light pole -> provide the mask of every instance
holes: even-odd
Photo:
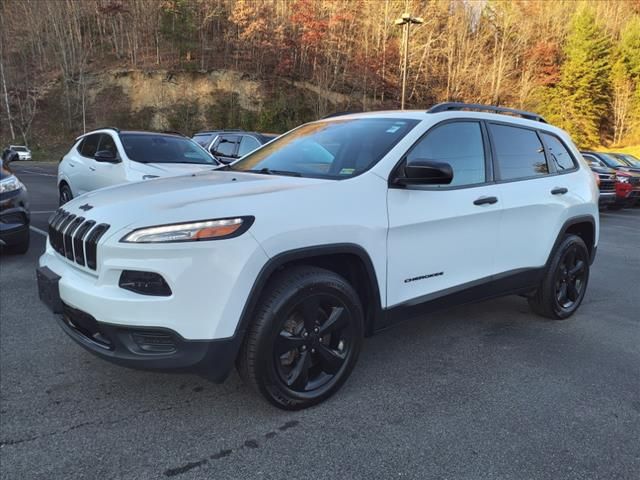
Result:
[[[406,83],[408,59],[409,29],[411,24],[423,24],[424,20],[420,17],[412,17],[410,13],[405,13],[398,19],[394,23],[399,26],[403,26],[403,39],[404,43],[403,58],[402,87],[401,102],[401,109],[404,110],[405,105]]]

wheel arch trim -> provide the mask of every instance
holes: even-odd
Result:
[[[593,231],[593,241],[592,245],[586,245],[590,253],[590,262],[594,263],[597,247],[597,240],[596,219],[591,215],[581,215],[579,216],[571,217],[565,221],[560,229],[549,255],[545,267],[548,267],[552,259],[552,257],[557,248],[569,229],[573,226],[580,224],[589,223]]]
[[[266,286],[268,279],[280,268],[287,264],[304,260],[334,255],[356,255],[361,261],[364,266],[367,279],[367,289],[371,297],[373,313],[371,320],[366,326],[366,332],[370,334],[376,321],[383,313],[380,295],[380,290],[374,265],[367,251],[357,244],[345,243],[312,246],[294,249],[282,252],[272,257],[267,261],[258,274],[249,292],[233,336],[243,340],[246,331],[250,323],[252,314],[255,310],[261,294]]]

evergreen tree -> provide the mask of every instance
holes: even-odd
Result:
[[[561,78],[557,85],[546,92],[544,109],[548,114],[549,120],[569,132],[576,143],[582,147],[596,146],[600,143],[599,130],[600,124],[607,110],[609,99],[610,62],[609,58],[610,42],[604,30],[597,25],[594,13],[585,6],[575,13],[571,23],[570,30],[563,49],[565,60],[561,69]]]
[[[634,92],[629,111],[629,136],[632,141],[640,142],[640,16],[634,15],[626,24],[621,33],[620,41],[618,50],[617,61],[620,65],[619,69],[624,72],[624,75]]]

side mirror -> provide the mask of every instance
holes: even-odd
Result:
[[[450,184],[454,176],[452,168],[450,164],[443,162],[438,162],[425,159],[415,159],[405,164],[401,171],[404,171],[404,176],[398,176],[393,182],[398,185],[446,185]]]
[[[115,153],[109,150],[100,150],[94,155],[94,159],[99,162],[112,163],[118,163],[121,161],[117,157]]]

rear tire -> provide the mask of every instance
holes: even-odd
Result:
[[[237,365],[240,375],[270,402],[281,409],[294,410],[306,408],[321,402],[335,393],[345,382],[356,364],[364,334],[364,316],[360,300],[354,288],[341,276],[331,271],[311,266],[295,266],[281,271],[271,280],[256,309],[254,320],[247,333],[237,361]]]
[[[70,188],[66,183],[62,183],[59,190],[59,206],[61,206],[73,199],[73,195]]]
[[[578,309],[584,297],[588,285],[590,261],[589,251],[584,242],[578,235],[567,235],[555,250],[540,286],[528,300],[531,309],[539,315],[556,320],[566,319]]]

